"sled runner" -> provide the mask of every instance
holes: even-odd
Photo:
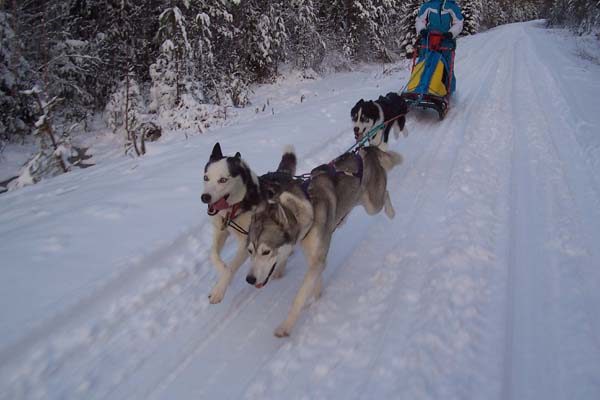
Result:
[[[444,45],[444,35],[439,32],[430,32],[427,38],[422,39],[413,53],[413,60],[410,80],[401,96],[408,104],[425,109],[429,108],[437,111],[440,119],[445,118],[449,105],[450,96],[453,91],[453,69],[455,50],[455,45]]]

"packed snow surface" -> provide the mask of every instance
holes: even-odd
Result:
[[[285,317],[307,267],[300,250],[292,255],[285,276],[258,290],[243,281],[249,264],[242,266],[221,304],[210,306],[207,296],[218,275],[208,258],[213,230],[201,200],[203,167],[217,140],[227,155],[238,151],[258,175],[274,169],[286,144],[294,144],[302,173],[340,154],[353,143],[349,112],[355,101],[399,90],[408,77],[407,64],[368,67],[315,80],[290,79],[256,89],[252,107],[241,111],[227,126],[189,139],[154,145],[147,157],[111,161],[0,196],[0,399],[295,399],[600,399],[600,69],[597,42],[589,44],[562,31],[546,30],[540,22],[510,25],[459,40],[456,62],[458,89],[447,117],[439,122],[436,114],[415,109],[408,118],[409,137],[392,140],[391,148],[402,153],[405,162],[389,174],[389,188],[397,216],[391,221],[382,214],[371,218],[358,208],[335,234],[328,260],[322,298],[307,305],[290,338],[276,339],[272,332]],[[230,241],[224,252],[231,259],[236,245]]]

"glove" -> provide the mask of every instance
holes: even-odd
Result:
[[[450,32],[445,32],[444,34],[444,38],[447,39],[453,39],[453,34]]]
[[[427,36],[428,34],[428,30],[426,29],[422,29],[419,33],[420,37],[424,37],[423,38]]]

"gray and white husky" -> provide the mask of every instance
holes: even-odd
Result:
[[[274,197],[258,206],[253,216],[248,237],[248,249],[252,262],[252,267],[246,279],[248,283],[260,288],[265,286],[273,274],[282,274],[291,251],[297,244],[301,244],[305,256],[308,262],[308,270],[286,319],[273,333],[280,338],[289,335],[304,305],[312,294],[318,299],[321,293],[323,272],[333,233],[355,206],[361,204],[370,215],[378,213],[383,209],[390,220],[395,214],[387,189],[387,172],[402,161],[400,154],[393,152],[385,152],[373,146],[360,149],[357,153],[344,154],[330,164],[318,167],[311,171],[310,179],[302,183],[290,178],[280,189]]]
[[[219,276],[218,281],[209,294],[209,301],[213,304],[221,302],[232,279],[238,269],[248,257],[246,249],[247,234],[253,212],[263,199],[264,192],[260,187],[265,185],[242,159],[239,152],[232,157],[227,157],[222,154],[220,144],[216,142],[204,171],[204,189],[201,198],[202,202],[208,205],[208,213],[213,224],[213,242],[211,252],[211,260],[218,270]],[[294,175],[297,163],[293,148],[287,147],[284,152],[276,174],[270,181],[275,181],[278,176]],[[227,266],[222,259],[220,254],[226,241],[231,233],[237,239],[238,247],[234,258]]]

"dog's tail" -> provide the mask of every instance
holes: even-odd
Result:
[[[292,175],[296,175],[297,162],[297,158],[294,149],[292,145],[288,145],[284,148],[284,152],[282,158],[276,172],[286,173]]]
[[[398,153],[393,151],[378,151],[377,154],[378,159],[381,165],[386,171],[390,171],[392,169],[397,165],[401,164],[403,160],[402,156]]]

